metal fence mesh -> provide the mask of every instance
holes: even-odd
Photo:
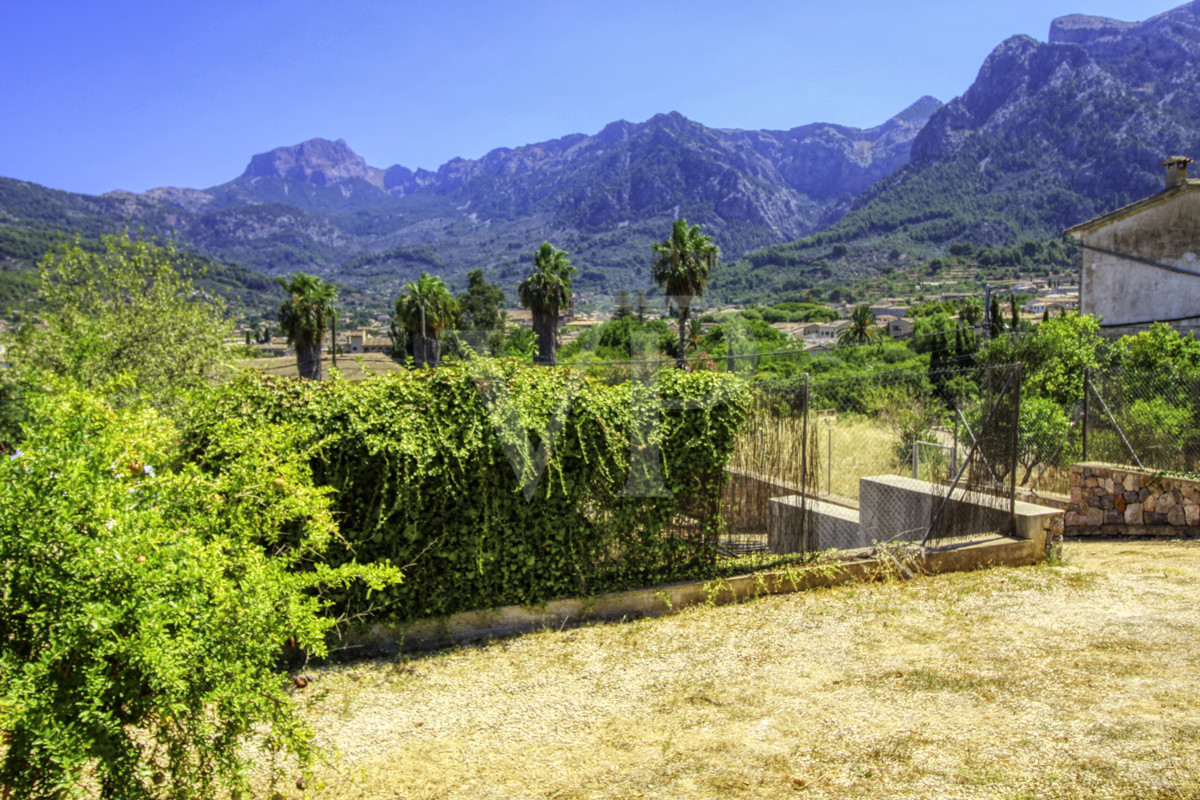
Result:
[[[890,541],[938,543],[1008,528],[1015,471],[1013,437],[1019,405],[1019,369],[1005,367],[988,369],[901,370],[823,381],[804,376],[754,380],[755,407],[730,463],[730,479],[723,498],[724,552],[739,553],[767,549],[778,552],[857,548]]]
[[[1080,435],[1079,456],[1083,460],[1133,465],[1153,471],[1196,472],[1200,465],[1200,381],[1194,377],[1169,374],[1151,374],[1135,369],[1111,369],[1088,372],[1087,377],[1086,425]]]

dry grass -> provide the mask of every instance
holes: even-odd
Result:
[[[822,453],[822,471],[819,484],[820,491],[856,499],[859,495],[859,478],[868,476],[894,473],[904,468],[896,460],[894,452],[895,434],[880,421],[858,416],[823,417],[817,420],[817,440]]]
[[[354,355],[339,355],[337,366],[346,380],[355,381],[361,380],[370,375],[403,370],[405,367],[383,353],[366,353]],[[295,356],[286,357],[282,356],[244,360],[240,365],[246,368],[274,375],[295,377],[299,375]],[[331,374],[333,360],[327,356],[321,359],[325,376]]]
[[[895,435],[883,422],[865,417],[850,415],[846,416],[817,416],[810,420],[810,434],[818,449],[816,491],[856,499],[859,495],[859,478],[867,476],[894,473],[905,468],[896,462],[893,446]],[[778,418],[762,415],[751,420],[747,432],[739,441],[731,461],[731,467],[799,484],[801,458],[802,422],[800,418]]]
[[[1007,798],[1200,798],[1200,545],[1189,543],[1067,543],[1066,565],[1002,569],[772,597],[737,606],[692,608],[671,617],[535,634],[427,655],[322,668],[306,691],[322,744],[339,754],[322,771],[323,786],[306,790],[313,798]]]

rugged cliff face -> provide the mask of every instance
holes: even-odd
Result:
[[[205,190],[165,187],[138,195],[118,191],[97,199],[55,192],[16,182],[0,185],[0,206],[7,191],[31,226],[53,226],[70,217],[100,231],[130,221],[150,231],[173,235],[203,253],[249,265],[273,274],[303,269],[386,294],[424,269],[433,269],[454,282],[476,267],[486,268],[499,280],[516,281],[531,250],[545,238],[571,250],[581,268],[580,287],[644,286],[651,242],[663,238],[671,220],[682,215],[714,235],[728,258],[764,245],[792,240],[839,218],[862,191],[908,160],[912,140],[940,103],[927,96],[884,124],[866,131],[832,124],[812,124],[785,131],[712,130],[677,113],[661,114],[643,123],[613,122],[594,135],[577,134],[517,148],[499,148],[476,160],[454,159],[434,171],[371,167],[343,141],[316,139],[253,156],[241,177]],[[28,200],[42,191],[42,201]]]
[[[450,200],[474,219],[496,224],[547,214],[556,227],[585,232],[609,229],[651,216],[683,215],[713,228],[750,227],[755,231],[746,245],[791,240],[839,217],[854,197],[907,160],[911,141],[940,102],[928,96],[877,128],[863,130],[828,124],[809,125],[786,131],[713,130],[675,113],[658,115],[644,123],[614,122],[595,135],[577,134],[513,149],[501,147],[476,160],[454,159],[433,172],[395,165],[383,170],[369,166],[343,142],[317,139],[254,156],[242,177],[200,193],[174,189],[154,190],[153,197],[196,211],[262,203],[286,203],[315,211],[340,212],[356,208],[410,209],[423,197]]]
[[[1016,206],[1029,200],[1023,187],[1038,187],[1037,213],[1011,231],[1020,234],[1026,226],[1042,234],[1056,232],[1069,225],[1157,190],[1163,183],[1159,163],[1168,154],[1197,152],[1200,147],[1200,3],[1193,2],[1137,24],[1078,14],[1054,20],[1047,44],[1019,36],[1005,41],[987,58],[970,90],[935,113],[913,143],[910,175],[887,189],[890,195],[916,191],[920,172],[950,165],[978,196],[988,194],[991,207]],[[989,175],[993,161],[1006,164],[1003,175]]]

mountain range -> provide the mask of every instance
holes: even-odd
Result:
[[[113,192],[98,197],[67,193],[0,177],[0,263],[14,271],[27,266],[56,231],[77,231],[87,236],[129,225],[159,236],[171,235],[194,252],[228,264],[232,282],[302,270],[324,275],[387,303],[406,281],[429,269],[459,287],[474,267],[511,292],[529,268],[532,252],[543,239],[571,252],[581,289],[649,288],[650,243],[665,237],[671,220],[682,215],[715,237],[727,262],[739,262],[713,288],[729,296],[767,294],[870,273],[900,252],[919,258],[937,254],[954,241],[998,246],[1057,236],[1065,227],[1157,190],[1164,155],[1200,153],[1200,4],[1197,0],[1137,24],[1075,14],[1053,21],[1047,43],[1021,35],[1002,42],[987,58],[968,91],[946,104],[925,96],[882,125],[865,130],[818,122],[779,132],[714,129],[671,112],[640,123],[616,121],[593,135],[577,134],[516,148],[499,148],[476,160],[453,159],[434,171],[370,166],[342,140],[315,139],[253,156],[242,176],[209,189],[161,188],[140,194]]]

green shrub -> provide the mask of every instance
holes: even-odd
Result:
[[[53,393],[31,399],[33,419],[20,451],[0,459],[0,677],[0,730],[6,743],[0,777],[4,797],[194,798],[215,796],[217,788],[244,789],[252,740],[268,753],[290,754],[305,769],[312,756],[311,733],[295,716],[276,667],[288,638],[317,655],[325,653],[324,633],[334,621],[321,613],[326,588],[343,587],[357,574],[379,587],[399,574],[382,566],[372,568],[312,566],[337,533],[324,489],[317,489],[290,433],[278,427],[260,426],[251,431],[234,419],[221,424],[221,470],[203,470],[178,458],[175,427],[157,412],[133,407],[114,410],[91,394],[60,382]]]
[[[356,383],[310,383],[250,375],[224,386],[194,418],[194,447],[219,446],[222,422],[241,417],[256,426],[283,422],[301,432],[317,483],[331,488],[344,544],[330,551],[332,564],[355,555],[361,562],[385,558],[406,566],[406,581],[368,600],[360,591],[340,596],[349,611],[397,621],[512,603],[540,603],[555,597],[652,584],[712,570],[720,522],[716,503],[736,434],[744,419],[748,400],[745,387],[732,376],[665,369],[651,381],[606,385],[568,369],[541,369],[501,360],[478,359],[433,370],[391,374]]]

